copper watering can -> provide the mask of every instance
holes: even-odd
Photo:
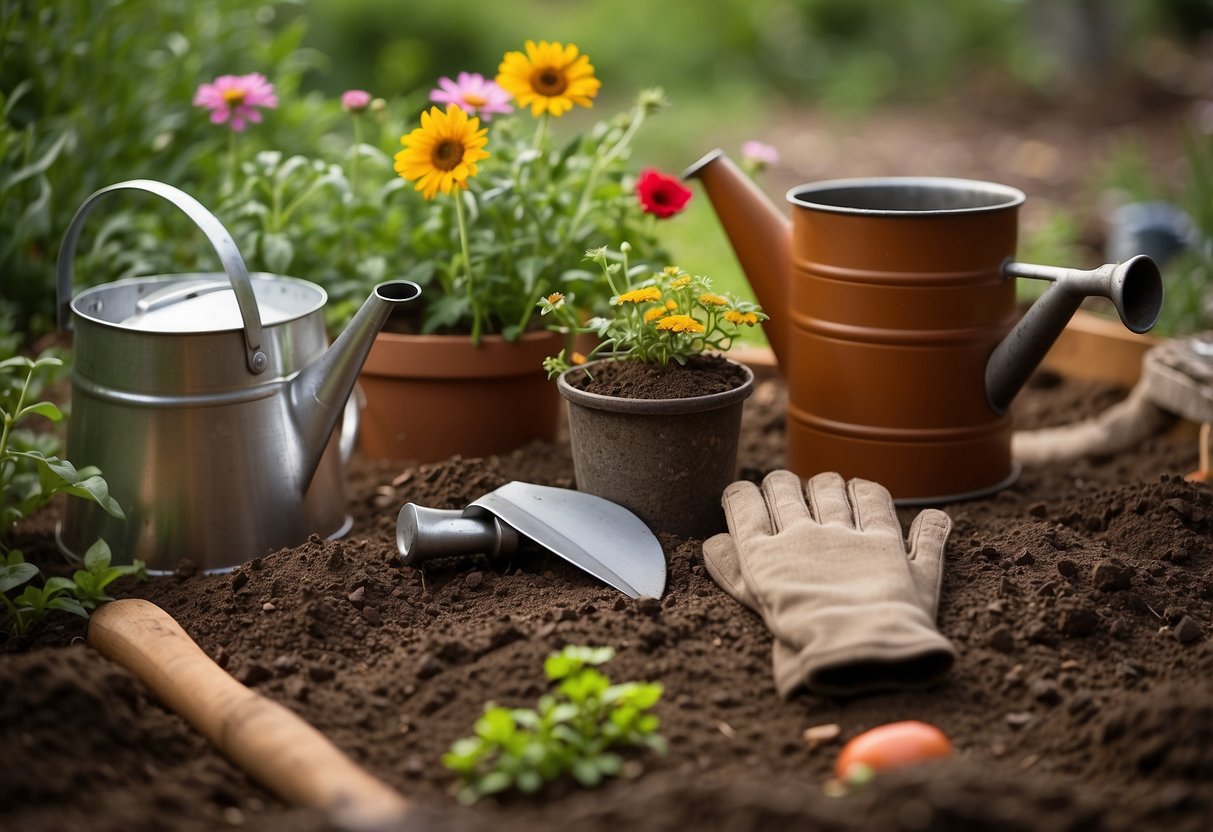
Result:
[[[223,570],[278,548],[298,545],[313,533],[336,538],[349,529],[341,456],[354,437],[333,435],[372,342],[393,307],[420,297],[420,287],[406,280],[379,284],[334,344],[328,347],[322,311],[328,296],[320,286],[296,278],[248,272],[235,243],[217,218],[190,195],[158,181],[136,180],[104,187],[84,201],[70,224],[58,256],[59,326],[76,331],[67,457],[80,465],[98,465],[127,518],[121,522],[84,500],[68,500],[58,543],[65,553],[80,557],[99,536],[108,542],[118,563],[140,558],[154,571],[172,571],[183,557],[205,570]],[[89,288],[72,297],[72,263],[84,221],[99,200],[114,192],[133,190],[153,193],[180,209],[198,226],[218,254],[224,272],[137,277]]]
[[[787,451],[789,468],[805,478],[829,470],[882,482],[900,503],[937,502],[983,495],[1008,486],[1019,474],[1011,455],[1012,425],[1005,410],[1086,296],[1110,298],[1127,329],[1141,333],[1155,325],[1162,304],[1162,283],[1158,267],[1145,255],[1087,271],[1014,262],[1021,191],[993,183],[947,178],[887,178],[834,180],[798,186],[787,192],[793,215],[789,222],[723,153],[716,149],[689,168],[683,176],[701,180],[760,303],[771,316],[764,329],[788,386]],[[1015,295],[1016,276],[1053,281],[1045,292],[1020,319]]]

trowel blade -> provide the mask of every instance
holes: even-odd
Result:
[[[523,535],[631,597],[662,597],[666,580],[666,562],[660,544],[648,527],[632,512],[603,498],[573,490],[513,481],[474,501],[469,505],[491,513]]]

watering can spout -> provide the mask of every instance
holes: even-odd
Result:
[[[1151,329],[1157,321],[1161,309],[1163,293],[1161,276],[1157,265],[1148,256],[1139,255],[1119,263],[1105,265],[1090,271],[1036,265],[1009,261],[1003,265],[1003,277],[1023,277],[1049,280],[1053,283],[995,348],[985,367],[985,388],[988,404],[999,414],[1006,409],[1086,297],[1101,296],[1111,300],[1125,326],[1134,333],[1143,333]]]
[[[410,281],[393,281],[378,285],[344,330],[323,355],[304,368],[290,383],[290,406],[303,456],[301,487],[305,492],[318,466],[376,336],[395,306],[418,299],[421,293],[420,286]]]
[[[700,180],[760,304],[769,311],[785,308],[788,298],[791,264],[791,223],[764,194],[719,148],[707,154],[682,173],[684,179],[696,178]],[[765,334],[782,369],[784,363],[788,327],[782,315],[772,314],[772,318],[763,324]]]

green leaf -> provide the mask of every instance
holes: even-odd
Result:
[[[494,771],[487,774],[479,780],[476,788],[480,795],[488,795],[497,793],[509,788],[512,783],[512,778],[507,773],[499,771]]]
[[[539,772],[532,770],[526,770],[519,773],[516,779],[516,784],[519,791],[528,794],[532,794],[538,791],[541,787],[543,783],[543,779]]]
[[[3,593],[28,582],[38,575],[39,571],[37,567],[32,564],[21,562],[0,567],[0,593]]]
[[[84,566],[90,573],[97,574],[108,567],[112,558],[111,550],[105,539],[98,539],[87,551],[83,560]]]
[[[65,592],[69,592],[75,588],[76,584],[72,579],[59,576],[48,578],[43,588],[43,592],[45,596],[50,597]]]
[[[16,420],[20,420],[30,415],[39,415],[44,417],[53,422],[57,422],[63,420],[63,415],[59,408],[50,402],[39,402],[26,407],[16,414]]]
[[[294,246],[286,235],[281,233],[267,233],[262,236],[261,243],[261,252],[267,271],[278,274],[287,274],[295,253]]]
[[[62,490],[67,493],[90,500],[96,503],[110,515],[119,519],[125,519],[124,513],[118,502],[110,496],[107,483],[99,476],[91,476],[81,480],[73,486]]]
[[[509,740],[516,733],[517,727],[511,710],[503,707],[492,707],[487,709],[481,719],[476,722],[475,731],[477,735],[490,742],[503,743]]]
[[[592,788],[597,786],[601,783],[602,775],[598,768],[592,760],[583,758],[574,761],[571,768],[571,772],[575,778],[581,785]]]
[[[56,597],[47,604],[47,609],[54,609],[73,614],[83,618],[89,618],[89,613],[78,601],[69,597],[64,596]]]

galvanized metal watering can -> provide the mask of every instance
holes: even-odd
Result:
[[[1126,327],[1137,333],[1152,328],[1163,302],[1161,276],[1154,262],[1143,255],[1087,272],[1015,262],[1018,210],[1026,196],[1015,188],[985,182],[944,178],[888,178],[836,180],[798,186],[787,192],[793,216],[787,220],[719,149],[705,156],[683,174],[701,180],[757,297],[771,317],[764,329],[788,386],[787,465],[804,478],[829,470],[881,482],[900,503],[944,501],[987,494],[1012,483],[1019,471],[1010,454],[1012,427],[1005,410],[1086,296],[1110,298]],[[1016,306],[1014,277],[1040,278],[1053,283],[1021,319]]]
[[[328,348],[322,312],[328,296],[321,287],[299,279],[248,271],[235,243],[219,221],[198,200],[171,186],[147,179],[117,183],[93,193],[79,208],[66,233],[58,258],[59,326],[75,330],[75,361],[72,373],[72,416],[68,433],[68,458],[81,465],[98,465],[127,518],[120,522],[82,500],[68,501],[58,541],[65,552],[80,556],[100,536],[109,543],[118,563],[142,558],[151,570],[171,570],[186,557],[205,570],[221,570],[281,547],[297,545],[313,533],[335,538],[349,529],[339,439],[334,435],[367,352],[393,306],[419,298],[420,287],[405,280],[378,285],[344,332]],[[225,271],[132,278],[87,289],[72,297],[72,263],[85,218],[103,196],[130,189],[155,194],[179,208],[202,230],[218,255]]]

